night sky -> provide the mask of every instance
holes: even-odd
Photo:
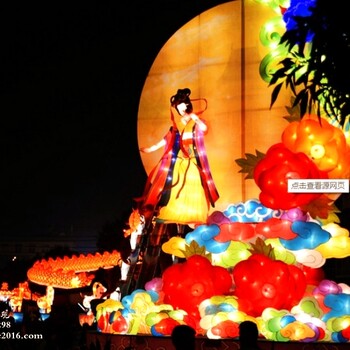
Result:
[[[122,2],[115,0],[99,2],[62,1],[10,3],[1,6],[0,15],[1,28],[0,102],[1,124],[1,197],[0,234],[14,237],[18,234],[40,234],[70,229],[79,230],[99,230],[106,222],[111,221],[132,210],[133,198],[141,194],[146,176],[139,154],[137,140],[137,119],[138,105],[143,85],[154,59],[163,45],[181,26],[200,13],[214,6],[228,1],[200,0],[155,0]]]

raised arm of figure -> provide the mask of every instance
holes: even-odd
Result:
[[[166,145],[166,142],[164,138],[157,143],[149,147],[141,147],[139,150],[144,153],[149,153],[153,152]]]
[[[190,116],[191,118],[203,132],[206,132],[208,128],[205,122],[201,119],[194,113],[191,113]]]

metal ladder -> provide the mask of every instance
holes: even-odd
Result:
[[[130,269],[129,269],[126,281],[120,286],[121,293],[121,297],[128,295],[135,289],[144,289],[146,283],[156,277],[161,277],[163,271],[173,263],[171,256],[161,251],[162,244],[168,240],[170,236],[177,233],[177,224],[167,224],[156,222],[154,225],[151,218],[145,225],[143,232],[133,253],[129,258],[130,262]]]

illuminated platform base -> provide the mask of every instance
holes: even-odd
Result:
[[[159,337],[135,335],[122,335],[106,334],[95,332],[87,332],[87,349],[93,348],[107,350],[165,350],[163,349],[174,350],[174,348],[169,337]],[[322,350],[350,350],[350,343],[312,343],[290,342],[282,342],[260,341],[259,344],[261,350],[313,350],[317,349]],[[205,338],[197,338],[196,343],[196,350],[239,350],[239,342],[234,340],[229,339],[213,340]]]

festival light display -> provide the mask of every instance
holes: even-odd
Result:
[[[296,208],[285,211],[268,209],[257,200],[250,200],[230,207],[220,215],[222,224],[218,223],[218,212],[214,213],[216,223],[198,226],[184,238],[174,237],[163,245],[163,250],[179,257],[189,256],[186,261],[169,267],[162,276],[148,282],[143,290],[137,290],[119,301],[107,300],[99,305],[96,317],[98,329],[102,332],[121,334],[151,334],[155,336],[169,335],[176,324],[188,324],[194,326],[198,333],[213,339],[237,337],[239,323],[247,319],[256,321],[264,338],[276,341],[310,341],[348,342],[350,310],[350,286],[325,279],[322,267],[326,261],[329,252],[333,251],[332,257],[339,258],[343,256],[343,250],[349,251],[350,243],[349,231],[334,223],[323,225]],[[343,236],[343,249],[334,250],[332,240]],[[234,234],[228,234],[227,228],[232,224]]]
[[[74,255],[71,257],[66,256],[63,258],[51,259],[44,259],[35,262],[33,266],[26,272],[29,280],[40,285],[49,285],[55,288],[68,289],[80,288],[82,287],[89,286],[94,276],[92,272],[102,268],[106,269],[116,267],[120,262],[120,253],[116,251],[111,252],[82,255]]]
[[[287,186],[288,179],[340,179],[349,180],[350,162],[349,141],[344,130],[322,118],[310,114],[288,125],[282,133],[280,142],[272,145],[261,160],[257,163],[254,172],[254,180],[261,192],[259,198],[229,205],[225,211],[215,211],[208,218],[207,223],[195,227],[183,237],[172,237],[162,245],[163,252],[186,260],[169,266],[162,275],[147,282],[144,289],[137,289],[120,300],[105,299],[97,307],[94,321],[99,332],[117,334],[150,334],[154,336],[169,336],[176,325],[187,324],[195,328],[197,333],[212,339],[233,338],[238,337],[238,325],[246,319],[257,323],[261,336],[271,341],[330,342],[350,342],[350,286],[325,278],[322,268],[328,258],[342,258],[350,256],[350,235],[348,230],[340,226],[330,202],[319,200],[325,195],[318,193],[289,193]],[[89,285],[92,279],[91,271],[117,265],[120,260],[120,253],[108,253],[37,262],[28,272],[28,278],[35,283],[63,288],[73,288]],[[308,16],[307,5],[315,5],[315,1],[306,2],[298,9],[303,11],[301,16]],[[322,210],[311,211],[305,210],[317,200]],[[312,32],[307,40],[312,40]],[[91,316],[86,321],[92,323]]]

